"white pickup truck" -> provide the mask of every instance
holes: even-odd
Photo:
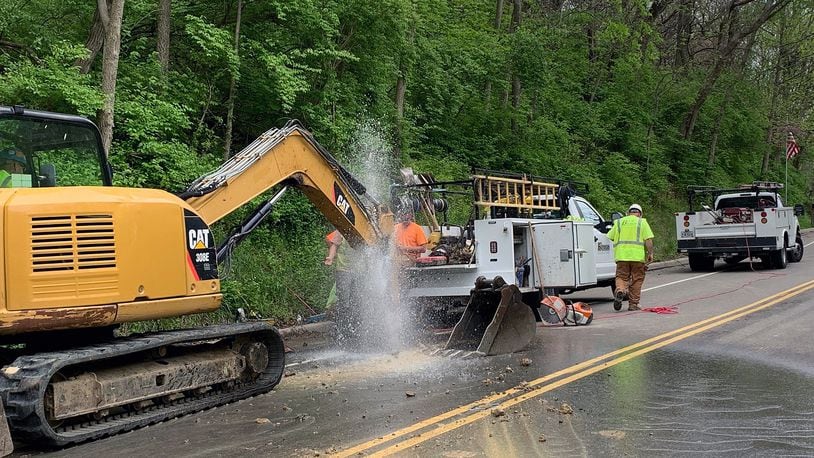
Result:
[[[488,278],[500,276],[519,287],[527,304],[539,304],[543,288],[549,294],[598,287],[614,287],[615,265],[612,243],[606,236],[613,222],[604,219],[591,203],[581,196],[559,191],[559,185],[504,174],[475,177],[467,189],[475,188],[475,208],[480,214],[466,227],[440,224],[441,246],[453,251],[452,245],[468,248],[468,254],[461,256],[448,256],[438,264],[431,263],[437,256],[431,256],[419,259],[415,267],[405,269],[407,296],[419,303],[426,312],[428,308],[438,314],[447,313],[466,304],[476,279],[481,276]],[[443,183],[434,183],[433,194],[449,187]],[[431,261],[422,266],[424,259]]]
[[[779,194],[782,184],[764,182],[749,184],[736,189],[721,189],[706,187],[688,188],[690,211],[675,213],[678,252],[687,254],[692,271],[709,271],[713,269],[715,260],[719,257],[729,264],[735,264],[746,258],[758,258],[764,263],[776,269],[784,269],[788,262],[799,262],[804,254],[797,216],[803,214],[803,206],[785,207]],[[693,210],[695,201],[711,198],[711,205],[701,203],[698,211]]]

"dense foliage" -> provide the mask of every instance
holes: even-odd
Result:
[[[169,61],[160,62],[157,44],[160,0],[125,0],[117,81],[112,152],[116,184],[179,190],[223,159],[225,137],[234,151],[288,118],[299,118],[329,150],[348,163],[363,163],[360,132],[376,125],[380,153],[390,156],[389,164],[405,164],[441,178],[464,178],[471,166],[582,180],[590,185],[589,198],[607,214],[634,201],[642,203],[657,232],[657,255],[663,258],[674,254],[672,212],[683,208],[685,186],[690,184],[731,185],[760,179],[784,181],[786,134],[795,133],[802,153],[788,163],[790,202],[810,203],[814,197],[810,142],[814,52],[811,0],[689,2],[685,0],[562,1],[498,0],[283,0],[171,1]],[[0,1],[0,103],[95,116],[103,104],[101,58],[91,61],[86,73],[80,67],[94,22],[96,2],[70,0]],[[327,223],[301,195],[290,195],[275,209],[271,219],[236,252],[225,286],[228,307],[245,307],[285,321],[322,307],[329,288],[329,271],[321,265]],[[234,86],[234,119],[229,120],[230,87]],[[236,18],[240,17],[240,42],[235,48]],[[236,213],[223,226],[241,220]]]

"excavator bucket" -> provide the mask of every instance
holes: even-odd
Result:
[[[13,452],[13,444],[7,420],[6,420],[4,407],[3,404],[2,399],[0,399],[0,457],[5,457]]]
[[[532,309],[522,301],[522,294],[516,286],[508,284],[499,276],[490,281],[483,277],[477,279],[462,317],[453,329],[445,348],[469,351],[476,351],[484,355],[495,355],[520,351],[528,345],[536,333],[536,322]]]

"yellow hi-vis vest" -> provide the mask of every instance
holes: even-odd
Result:
[[[645,262],[646,258],[645,241],[654,237],[651,228],[645,219],[631,214],[616,221],[608,234],[609,239],[614,243],[614,255],[616,261],[624,261]]]

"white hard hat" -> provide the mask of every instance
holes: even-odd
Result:
[[[642,207],[638,204],[633,204],[629,207],[628,212],[635,210],[636,210],[640,213],[642,213]]]

